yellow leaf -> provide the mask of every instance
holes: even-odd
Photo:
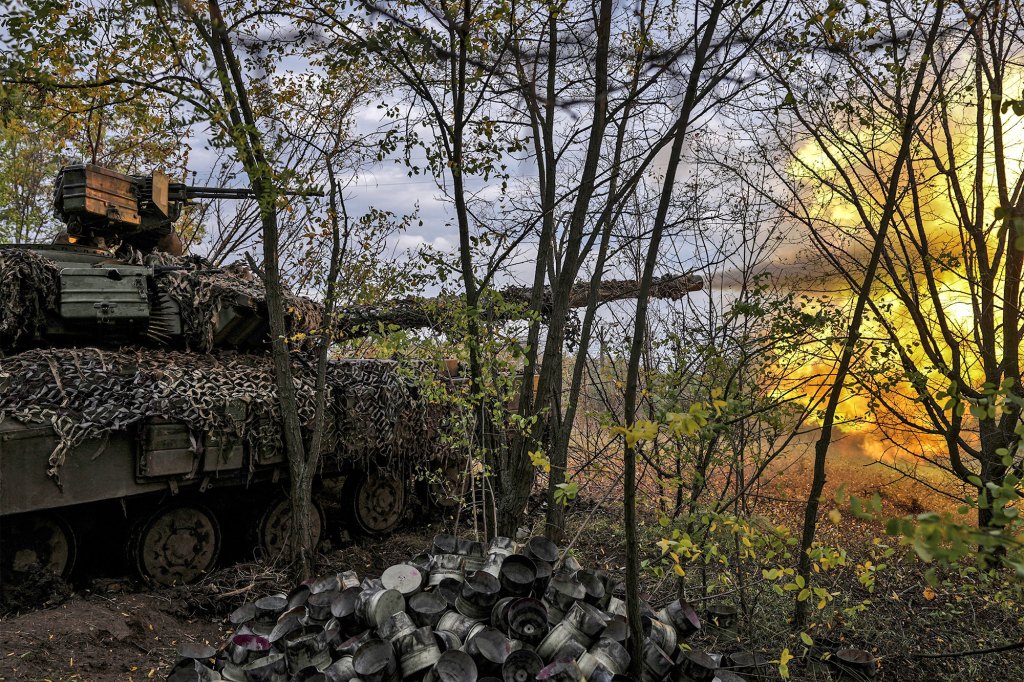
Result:
[[[671,543],[668,539],[664,538],[658,542],[657,545],[662,551],[662,555],[666,554],[669,550]]]
[[[658,424],[648,420],[641,420],[636,422],[635,426],[639,431],[640,436],[642,439],[649,440],[655,438],[658,432]]]
[[[678,436],[683,435],[692,435],[699,431],[699,425],[695,419],[689,414],[683,413],[667,413],[666,420],[673,433]]]
[[[828,515],[830,520],[834,525],[838,526],[840,523],[842,517],[840,512],[836,509],[832,509]]]
[[[936,595],[935,591],[928,585],[923,591],[923,596],[927,601],[931,601],[935,599]]]
[[[680,564],[674,564],[673,569],[677,575],[681,577],[685,576],[685,571]]]
[[[543,452],[537,451],[532,451],[528,453],[530,457],[532,465],[537,467],[541,467],[546,473],[550,473],[551,466],[549,461],[546,457]]]
[[[658,425],[648,420],[639,420],[630,427],[617,426],[611,427],[610,431],[614,434],[623,436],[628,447],[632,448],[641,440],[648,440],[653,438],[657,435]]]
[[[781,653],[779,661],[779,671],[781,676],[785,679],[789,679],[788,662],[794,658],[787,647]]]

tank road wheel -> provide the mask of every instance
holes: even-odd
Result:
[[[15,576],[40,568],[62,578],[67,578],[74,566],[76,555],[76,543],[74,534],[69,524],[61,517],[52,513],[41,513],[0,520],[0,544],[2,561],[0,571],[4,576]]]
[[[130,545],[131,558],[139,574],[144,580],[161,585],[170,585],[194,582],[215,566],[219,554],[221,539],[220,528],[214,515],[204,506],[194,503],[179,503],[159,508],[133,535]]]
[[[368,474],[352,474],[343,491],[343,502],[360,532],[371,535],[384,534],[394,529],[400,522],[405,510],[405,487],[403,481],[385,477],[376,473]]]
[[[292,524],[291,515],[291,503],[287,496],[280,496],[265,511],[260,519],[257,531],[257,540],[259,548],[265,557],[276,558],[282,555],[287,550],[291,533]],[[313,507],[315,512],[310,520],[313,533],[313,547],[317,546],[322,536],[323,526],[323,513],[319,505],[314,500]]]

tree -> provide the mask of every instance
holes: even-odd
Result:
[[[917,151],[902,170],[906,191],[897,208],[896,227],[884,247],[874,325],[891,347],[857,368],[857,381],[876,398],[877,422],[899,448],[916,451],[972,489],[978,501],[978,525],[991,526],[993,518],[987,486],[1002,486],[1007,474],[1020,478],[1024,460],[1007,456],[1020,440],[1015,432],[1022,420],[1019,400],[1001,400],[998,392],[1005,388],[1018,398],[1024,397],[1021,381],[1022,296],[1021,273],[1024,260],[1024,175],[1014,158],[1024,146],[1018,135],[1021,111],[1009,100],[1019,81],[1019,57],[1024,41],[1019,21],[1022,5],[984,6],[963,18],[968,26],[949,30],[942,44],[946,55],[937,50],[929,56],[928,76],[934,83],[938,104],[913,132]],[[946,66],[949,62],[961,68],[960,76]]]
[[[7,89],[0,124],[0,179],[0,241],[19,243],[43,240],[57,231],[56,221],[51,214],[52,182],[60,166],[60,157],[66,145],[66,136],[52,130],[43,116],[26,102],[23,89]]]
[[[625,205],[674,136],[675,72],[688,64],[697,45],[693,35],[675,34],[676,6],[658,2],[642,4],[640,13],[609,3],[549,3],[466,2],[451,4],[409,3],[367,6],[390,21],[377,32],[364,31],[347,20],[337,20],[339,31],[374,50],[408,88],[415,122],[432,130],[445,162],[457,157],[456,148],[471,149],[473,161],[441,164],[429,153],[428,169],[449,179],[460,243],[457,266],[467,292],[471,320],[477,313],[473,287],[490,284],[511,255],[525,251],[533,256],[530,308],[539,310],[545,290],[551,289],[551,316],[531,320],[524,334],[518,425],[509,442],[501,442],[502,429],[487,428],[490,411],[478,405],[482,440],[488,433],[499,437],[483,447],[498,480],[499,530],[513,531],[530,488],[531,454],[541,454],[550,464],[548,533],[556,538],[562,531],[562,507],[554,497],[565,479],[570,436],[585,375],[582,362],[566,371],[562,350],[568,339],[568,299],[581,277],[589,280],[592,293],[573,343],[579,357],[589,353],[602,280],[612,271],[612,256],[621,245],[615,234]],[[517,209],[508,230],[499,235],[498,255],[474,261],[474,212],[460,207],[474,205],[474,194],[464,182],[470,173],[502,180],[501,200]],[[767,5],[757,2],[729,7],[753,39],[764,26],[752,21]],[[534,174],[511,182],[504,168],[508,158],[520,160]],[[470,363],[479,396],[486,378],[477,374]],[[612,35],[631,46],[620,51]]]
[[[637,402],[641,359],[644,352],[650,288],[658,260],[687,135],[702,113],[721,101],[723,95],[720,87],[732,73],[741,72],[752,45],[757,43],[756,36],[778,19],[770,13],[764,22],[755,19],[765,11],[765,6],[751,3],[739,6],[717,0],[706,5],[697,2],[690,35],[684,42],[686,54],[693,54],[685,72],[680,75],[680,103],[669,137],[671,145],[657,203],[657,209],[648,238],[629,353],[624,394],[623,434],[624,438],[624,495],[627,565],[626,582],[628,615],[631,634],[631,674],[639,677],[643,641],[638,594],[639,574],[639,550],[636,533],[636,462]]]
[[[465,311],[461,318],[465,331],[457,336],[467,351],[473,421],[473,447],[493,469],[495,455],[503,449],[504,426],[499,424],[501,402],[492,379],[497,373],[490,363],[496,352],[483,351],[492,330],[484,316],[484,308],[491,309],[487,287],[518,241],[508,244],[503,234],[495,252],[483,254],[484,265],[480,266],[481,249],[491,245],[480,211],[485,210],[484,202],[474,201],[470,187],[475,177],[508,178],[501,164],[504,155],[514,152],[520,144],[501,121],[492,116],[493,80],[499,76],[495,67],[506,53],[509,41],[500,32],[500,3],[466,1],[454,3],[402,2],[381,6],[364,2],[368,16],[361,18],[332,3],[317,4],[318,22],[332,30],[332,47],[340,62],[365,59],[368,52],[390,75],[407,96],[404,103],[385,102],[382,106],[391,118],[404,121],[401,137],[397,127],[384,149],[401,155],[412,176],[428,171],[451,201],[458,238],[455,268],[459,274]],[[443,276],[449,266],[432,256]],[[420,152],[426,156],[423,168],[414,159]],[[374,16],[383,16],[389,21],[373,22]],[[430,133],[421,137],[419,127]]]
[[[783,102],[799,129],[821,154],[812,161],[804,148],[791,142],[798,177],[811,179],[812,195],[798,190],[788,211],[808,226],[816,247],[852,290],[848,326],[829,380],[828,397],[821,418],[821,433],[815,445],[814,471],[805,509],[798,568],[800,579],[809,584],[811,569],[811,552],[825,479],[825,464],[839,407],[848,378],[855,376],[863,344],[872,342],[864,333],[873,313],[875,322],[886,319],[876,293],[892,259],[890,239],[899,242],[906,170],[913,167],[917,133],[930,115],[936,94],[952,62],[944,47],[955,47],[958,38],[949,34],[946,3],[941,2],[914,15],[914,9],[895,4],[857,9],[835,6],[825,15],[809,12],[801,35],[806,51],[778,70],[776,58],[768,55],[762,64],[774,74],[787,93]],[[808,73],[822,74],[831,87],[843,85],[842,96],[798,88],[797,83],[806,81]],[[840,197],[852,208],[844,228],[833,232],[828,224],[831,211],[836,208]],[[797,599],[794,620],[798,627],[806,622],[807,599]],[[833,207],[822,210],[818,201],[827,195]]]

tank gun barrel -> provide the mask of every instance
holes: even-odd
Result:
[[[336,311],[336,326],[333,334],[336,341],[364,336],[379,329],[408,329],[427,328],[440,329],[448,308],[460,305],[456,299],[411,297],[406,299],[390,301],[386,304],[355,304]],[[651,284],[649,295],[653,299],[678,300],[705,287],[703,278],[692,273],[657,276]],[[636,280],[604,280],[594,293],[594,302],[598,304],[634,298],[639,294],[640,282]],[[532,300],[532,287],[512,286],[500,291],[504,303],[516,303],[522,306],[519,310],[506,307],[499,311],[491,311],[495,317],[507,320],[525,318]],[[570,308],[585,307],[591,302],[591,283],[579,282],[569,291],[568,302]],[[545,287],[538,312],[545,318],[550,318],[553,310],[553,294],[550,287]]]

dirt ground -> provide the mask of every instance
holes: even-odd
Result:
[[[230,630],[223,617],[241,603],[290,587],[285,573],[253,564],[241,564],[219,570],[194,587],[148,590],[126,578],[101,578],[56,599],[63,601],[10,614],[0,619],[0,682],[134,682],[147,679],[164,680],[177,658],[177,648],[183,640],[216,646],[225,640]],[[437,528],[426,526],[395,534],[382,542],[365,540],[327,554],[323,572],[353,568],[362,576],[378,576],[385,568],[426,548]]]
[[[176,647],[185,640],[220,645],[230,632],[223,616],[241,604],[275,592],[287,592],[293,584],[286,574],[275,567],[251,563],[222,568],[195,586],[151,590],[116,575],[94,580],[54,599],[54,603],[0,617],[0,682],[43,681],[117,682],[165,679],[176,658]],[[835,587],[852,599],[870,598],[872,607],[854,621],[838,618],[847,645],[868,649],[882,660],[879,681],[930,682],[945,680],[1024,680],[1024,651],[1007,652],[994,656],[924,659],[913,656],[913,651],[962,651],[1020,640],[1021,608],[995,604],[988,593],[970,591],[970,580],[956,579],[929,601],[923,597],[922,565],[910,559],[893,558],[873,593],[863,592],[852,577],[837,576]],[[323,573],[353,569],[362,577],[376,577],[386,568],[426,549],[435,533],[453,530],[450,524],[412,526],[383,539],[364,539],[325,551],[321,567]],[[568,529],[579,559],[586,567],[623,571],[621,505],[608,499],[602,509],[593,498],[581,497],[569,512]],[[785,645],[800,656],[801,644],[785,622],[792,605],[791,595],[775,600],[769,590],[762,589],[741,642],[719,640],[705,632],[691,641],[692,646],[720,652],[754,648],[776,657]],[[696,566],[687,577],[687,597],[701,609],[721,591],[727,597],[735,590],[714,586],[715,573],[709,573],[705,582]],[[675,598],[676,582],[645,573],[642,596],[656,605]],[[856,547],[877,531],[846,520],[839,530],[823,524],[826,537],[840,530],[846,543]],[[642,546],[651,549],[640,558],[657,559],[656,541],[663,530],[652,520],[640,523]],[[794,680],[829,680],[804,668],[799,658],[791,664]],[[532,524],[531,533],[541,531],[542,517],[536,512],[523,521]],[[782,519],[793,513],[782,505],[771,514]],[[701,596],[701,582],[709,587],[707,596]]]
[[[226,632],[219,619],[191,613],[177,601],[157,592],[150,593],[77,594],[63,604],[5,618],[0,624],[0,680],[21,681],[49,680],[104,681],[129,681],[164,678],[176,659],[176,647],[183,639],[215,645],[224,639]]]

